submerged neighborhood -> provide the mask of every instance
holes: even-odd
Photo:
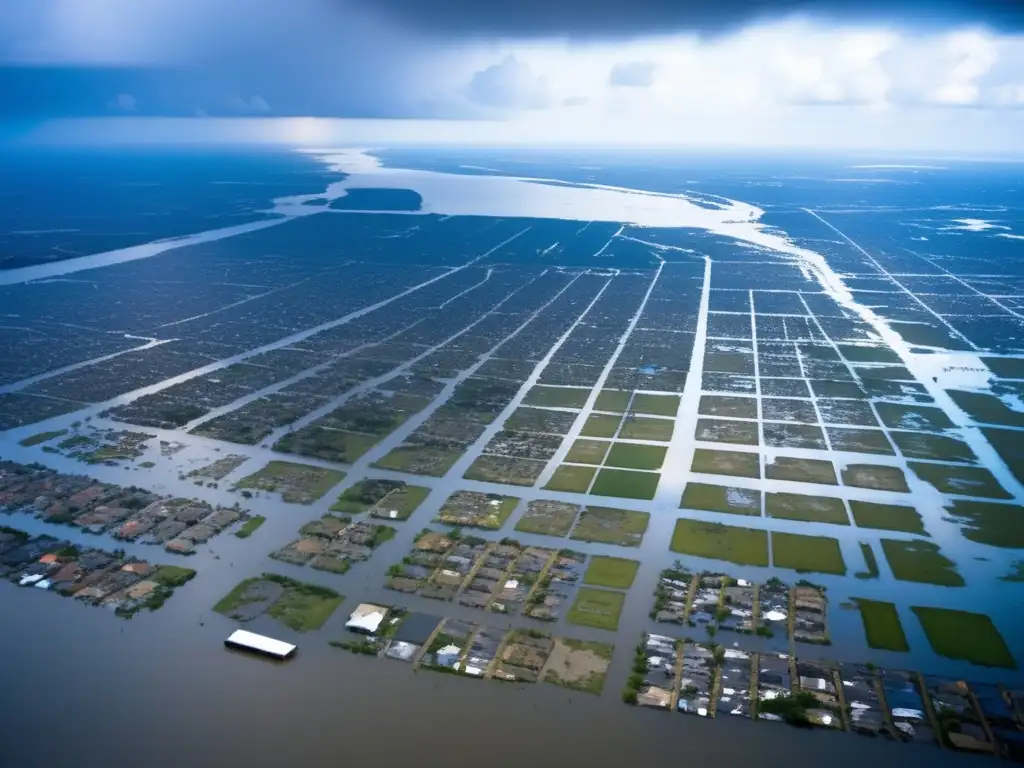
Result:
[[[1015,282],[1004,263],[923,256],[910,247],[927,233],[931,249],[972,232],[922,217],[910,229],[872,208],[855,215],[797,209],[770,225],[738,220],[709,199],[657,198],[711,212],[715,229],[592,220],[423,213],[404,190],[376,189],[373,212],[348,213],[312,197],[292,202],[318,211],[217,241],[176,247],[145,260],[90,269],[96,296],[60,279],[13,284],[3,306],[12,318],[0,378],[0,599],[11,622],[24,610],[83,612],[118,624],[127,648],[157,634],[180,641],[181,654],[217,653],[211,667],[280,677],[370,675],[470,698],[492,688],[513,708],[550,700],[626,722],[641,710],[670,713],[662,728],[707,729],[707,719],[730,719],[742,739],[762,728],[793,726],[794,741],[823,730],[840,750],[847,732],[908,745],[905,759],[927,763],[942,750],[1024,761],[1024,468],[1016,442],[1024,423],[1024,378]],[[874,217],[897,248],[853,223],[857,216]],[[549,184],[570,210],[579,187]],[[29,355],[36,338],[23,328],[46,331],[46,354]]]

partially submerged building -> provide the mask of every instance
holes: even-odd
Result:
[[[351,631],[369,635],[375,635],[386,618],[388,610],[386,607],[365,603],[357,606],[344,626]]]
[[[677,707],[679,711],[706,717],[714,715],[712,705],[717,668],[713,651],[708,647],[691,642],[684,642],[683,649],[682,671],[679,681],[679,697]]]
[[[224,642],[226,647],[250,652],[281,660],[290,657],[295,651],[298,646],[244,630],[239,629],[232,633]]]

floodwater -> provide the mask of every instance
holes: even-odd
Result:
[[[84,767],[144,765],[148,768],[219,765],[260,766],[349,764],[364,760],[383,765],[572,765],[617,766],[628,760],[651,765],[788,765],[814,758],[836,766],[896,766],[911,758],[933,765],[970,766],[975,759],[929,747],[899,745],[845,734],[799,731],[778,724],[717,720],[643,712],[611,701],[547,686],[524,686],[469,680],[424,671],[414,674],[402,663],[355,656],[314,641],[303,644],[296,658],[283,664],[262,661],[221,647],[233,623],[207,610],[215,596],[204,578],[183,588],[159,613],[126,623],[95,609],[13,588],[0,589],[0,611],[6,617],[0,643],[4,679],[0,691],[2,764],[6,766],[51,765]]]
[[[547,629],[570,637],[615,642],[616,650],[603,697],[574,694],[549,685],[525,686],[462,679],[411,669],[400,662],[349,655],[326,644],[340,636],[347,613],[358,601],[402,602],[412,609],[502,627],[530,625],[528,621],[384,591],[385,571],[408,550],[413,537],[454,490],[473,490],[578,502],[581,496],[539,490],[572,441],[567,439],[535,489],[461,480],[462,473],[539,376],[540,368],[469,453],[442,478],[415,478],[369,467],[418,427],[474,369],[462,372],[430,407],[409,420],[355,463],[344,481],[313,506],[298,507],[260,496],[244,503],[268,521],[248,540],[219,536],[186,563],[200,574],[156,612],[124,622],[96,608],[0,583],[0,713],[0,765],[114,765],[295,765],[368,759],[388,765],[411,760],[430,765],[619,764],[629,759],[652,764],[789,764],[810,759],[845,765],[906,761],[967,765],[971,759],[938,750],[728,718],[717,721],[636,711],[618,702],[635,643],[644,629],[680,636],[686,630],[655,625],[647,618],[658,573],[676,558],[667,548],[690,463],[708,309],[706,273],[692,368],[656,500],[616,500],[613,506],[651,512],[648,533],[636,551],[513,533],[524,544],[571,547],[586,553],[633,557],[643,562],[615,634],[556,623]],[[939,606],[990,613],[1016,657],[1024,658],[1024,609],[1014,610],[1021,586],[976,590],[897,582],[881,557],[882,574],[872,581],[814,575],[829,591],[833,646],[799,648],[805,657],[861,661],[983,680],[1014,681],[1014,672],[981,669],[935,656],[907,605]],[[430,498],[369,561],[340,576],[270,560],[266,554],[293,539],[302,524],[321,515],[339,492],[365,477],[397,478],[432,488]],[[677,196],[656,196],[595,185],[573,188],[573,197],[594,219],[594,205],[621,219],[624,195],[631,194],[629,212],[638,222],[696,226],[766,245],[801,263],[842,304],[886,340],[958,424],[964,416],[930,377],[930,367],[866,306],[859,304],[823,258],[759,226],[760,210],[739,202],[704,208]],[[281,666],[225,650],[221,644],[236,624],[210,610],[239,580],[267,570],[337,589],[347,600],[321,631],[301,636],[262,616],[250,628],[300,645],[299,657]],[[423,194],[425,212],[489,215],[534,214],[559,188],[529,180],[381,169],[357,154],[338,167],[352,175],[327,190],[336,199],[348,188],[413,187]],[[234,446],[179,432],[145,429],[160,439],[187,443],[180,455],[162,459],[152,440],[153,470],[101,466],[87,468],[97,479],[228,504],[242,500],[225,489],[279,455],[263,447]],[[933,494],[925,520],[935,540],[955,560],[968,583],[992,584],[1011,558],[966,540],[955,525],[942,522],[941,494]],[[850,596],[885,600],[897,595],[911,654],[867,652],[858,613],[840,607]],[[86,471],[73,460],[16,445],[17,439],[59,427],[169,384],[165,382],[108,403],[5,434],[4,458],[28,462],[40,459],[61,472]],[[856,528],[745,517],[729,524],[838,537],[849,571],[863,570]],[[177,475],[232,452],[251,458],[215,488],[199,487]],[[685,564],[759,581],[775,574],[794,581],[797,574],[688,558]],[[109,548],[111,542],[20,516],[0,522]],[[1019,500],[1019,485],[976,437],[971,445]],[[258,349],[279,348],[388,303],[382,303]],[[275,213],[306,215],[316,211],[303,202],[320,194],[278,200]],[[129,544],[129,553],[157,562],[179,562],[158,548]],[[783,639],[744,638],[746,649],[785,650]],[[576,436],[612,364],[612,359],[569,435]],[[500,532],[481,534],[493,540],[509,534],[525,509],[524,502]],[[86,267],[81,259],[53,265],[54,275]],[[750,481],[766,490],[787,490],[783,481]],[[721,522],[721,515],[691,511],[686,517]],[[169,381],[227,366],[235,357]],[[558,206],[551,215],[575,217],[579,212]],[[126,428],[95,417],[95,426]],[[785,451],[813,459],[816,451]]]

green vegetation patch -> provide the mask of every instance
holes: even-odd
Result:
[[[619,442],[614,442],[605,461],[606,466],[612,466],[633,469],[655,470],[660,469],[663,463],[667,448],[663,446],[644,445]]]
[[[430,476],[443,477],[462,455],[462,448],[451,448],[409,444],[394,449],[385,456],[373,463],[374,467]]]
[[[982,424],[990,424],[1017,427],[1024,427],[1024,414],[1012,409],[998,397],[992,394],[959,390],[946,390],[950,397],[975,421]]]
[[[437,514],[435,521],[449,525],[477,527],[492,530],[499,530],[511,515],[520,502],[520,498],[495,494],[487,494],[469,491],[457,491],[449,496]]]
[[[865,579],[875,579],[879,577],[880,573],[876,556],[870,543],[862,540],[859,544],[865,563],[866,571],[858,572],[854,574],[856,578]]]
[[[875,429],[866,429],[831,427],[827,427],[826,431],[833,451],[840,451],[885,455],[894,455],[895,451],[890,444],[884,431]]]
[[[903,472],[899,467],[865,464],[848,464],[842,468],[842,481],[847,486],[906,493],[910,491]]]
[[[618,436],[623,439],[644,440],[667,442],[672,439],[674,428],[674,421],[670,419],[638,417],[627,417],[623,423]]]
[[[963,660],[982,666],[997,667],[1016,669],[1017,665],[1002,636],[989,617],[983,614],[939,608],[923,607],[912,607],[934,651],[944,657]]]
[[[684,508],[760,517],[762,504],[762,495],[760,490],[749,489],[690,482],[685,486],[680,506]]]
[[[303,632],[319,629],[343,601],[343,597],[333,590],[274,575],[263,574],[265,578],[285,586],[285,593],[267,609],[266,613],[297,632]]]
[[[592,414],[587,419],[581,431],[581,435],[588,437],[611,438],[615,436],[618,430],[621,417],[604,414]]]
[[[239,538],[244,539],[249,537],[264,523],[266,518],[264,516],[256,515],[245,521],[245,522],[234,535]]]
[[[677,395],[662,395],[637,393],[634,397],[630,406],[630,411],[636,413],[675,417],[678,411],[681,397]]]
[[[909,462],[908,466],[919,478],[932,485],[942,493],[958,495],[1002,499],[1009,499],[1013,497],[1003,488],[995,477],[989,470],[982,467],[956,466],[915,462]]]
[[[978,501],[957,500],[947,507],[947,515],[946,519],[962,526],[962,534],[969,540],[991,546],[1018,549],[1024,548],[1024,507],[1017,505]]]
[[[997,377],[1011,379],[1024,379],[1024,359],[1016,358],[985,357],[981,359],[985,364]]]
[[[375,517],[396,520],[406,520],[428,496],[430,489],[425,487],[409,485],[402,481],[378,479],[363,479],[344,491],[329,510],[349,514],[361,514],[368,511]]]
[[[273,445],[277,451],[342,463],[354,463],[381,439],[380,435],[346,431],[315,425],[311,425],[302,429],[286,434]]]
[[[622,413],[626,411],[628,407],[632,393],[628,391],[604,389],[600,392],[594,406],[595,410]]]
[[[836,485],[837,481],[834,468],[830,461],[811,459],[777,456],[770,462],[765,465],[766,479],[783,480],[810,483]]]
[[[698,521],[683,518],[676,522],[670,545],[670,549],[674,552],[712,559],[717,559],[744,565],[769,566],[767,531]]]
[[[898,531],[923,535],[927,535],[922,517],[915,508],[909,506],[897,505],[851,500],[850,505],[855,525],[861,527],[882,530]]]
[[[592,585],[617,589],[628,590],[632,585],[640,564],[634,560],[602,556],[596,556],[591,558],[584,577],[584,583]]]
[[[861,387],[852,381],[816,380],[812,382],[812,387],[815,395],[820,398],[850,398],[854,399],[865,398],[867,395]]]
[[[1006,464],[1013,475],[1019,482],[1024,482],[1024,447],[1020,439],[1020,432],[1016,430],[1004,429],[988,427],[981,430],[987,440]],[[1021,385],[1020,395],[1024,395],[1024,385]],[[49,446],[43,448],[47,450]]]
[[[568,613],[567,617],[568,623],[613,631],[617,630],[619,618],[623,607],[625,597],[623,593],[588,587],[582,587],[578,590],[576,598]]]
[[[247,579],[241,582],[214,606],[214,611],[230,617],[248,605],[263,602],[267,593],[260,594],[259,586],[271,582],[281,588],[280,594],[261,611],[257,610],[249,618],[264,612],[296,631],[301,632],[320,628],[344,599],[336,591],[273,574],[265,573],[261,577]]]
[[[580,511],[579,505],[562,502],[543,500],[529,501],[527,509],[515,526],[515,530],[519,532],[562,537],[567,536]]]
[[[964,586],[965,582],[957,570],[955,563],[943,555],[938,546],[930,542],[916,540],[906,541],[883,539],[881,542],[884,553],[894,576],[899,580],[955,587]]]
[[[567,412],[528,407],[523,406],[516,409],[503,425],[505,430],[547,433],[564,435],[568,433],[575,422],[576,414]]]
[[[843,500],[838,498],[786,493],[766,493],[765,508],[768,516],[784,519],[842,525],[851,525]]]
[[[851,362],[892,363],[898,363],[902,361],[895,352],[886,346],[872,345],[859,345],[845,344],[839,346],[839,350],[845,359]]]
[[[590,389],[538,385],[529,390],[522,403],[526,405],[580,409],[585,405],[590,393]]]
[[[565,461],[574,463],[599,465],[603,462],[611,443],[607,441],[584,439],[578,439],[573,444],[566,456]]]
[[[696,439],[700,441],[736,444],[756,446],[760,443],[758,423],[753,421],[735,421],[700,418],[697,422],[695,433]]]
[[[965,463],[976,463],[979,459],[967,443],[950,436],[918,432],[891,431],[889,434],[901,453],[906,457],[911,459],[934,460]]]
[[[803,449],[826,450],[827,446],[822,428],[810,424],[776,423],[764,423],[763,428],[765,444],[770,447],[781,448],[798,448]]]
[[[726,451],[698,448],[694,453],[691,470],[698,473],[760,478],[760,459],[759,454],[750,452]]]
[[[345,478],[345,472],[336,470],[283,461],[271,461],[259,471],[240,480],[236,487],[273,492],[280,492],[283,500],[291,503],[312,504]]]
[[[596,467],[586,466],[562,465],[556,469],[549,481],[544,487],[549,490],[569,492],[586,493],[596,472]]]
[[[846,567],[840,547],[839,541],[834,538],[777,532],[772,532],[772,563],[775,567],[788,568],[801,572],[809,572],[845,575]]]
[[[875,405],[879,416],[888,428],[922,431],[940,432],[947,429],[951,429],[955,426],[944,411],[937,407],[921,405],[913,405],[885,402],[880,402]]]
[[[635,547],[639,546],[647,529],[650,517],[649,513],[594,506],[588,506],[582,511],[578,522],[570,537],[576,540]]]
[[[606,468],[600,470],[590,492],[595,495],[650,500],[654,498],[660,478],[659,473]]]
[[[50,431],[38,433],[25,438],[18,443],[24,447],[29,447],[50,441],[67,434],[68,430],[64,430]]]
[[[531,486],[535,484],[546,467],[546,461],[498,455],[483,454],[478,457],[464,474],[464,478],[472,480],[522,486]]]
[[[758,419],[757,398],[747,397],[712,395],[704,395],[699,399],[698,414],[706,416],[720,416],[747,419]]]
[[[909,646],[896,607],[893,603],[857,598],[851,599],[860,611],[868,646],[876,649],[903,652],[909,651]]]
[[[151,580],[155,581],[164,586],[174,588],[180,587],[195,577],[196,571],[192,569],[175,566],[164,565],[158,567],[156,571],[150,576]]]

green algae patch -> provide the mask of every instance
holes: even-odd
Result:
[[[946,508],[947,514],[946,519],[962,526],[961,530],[965,538],[978,543],[996,547],[1019,549],[1024,548],[1024,508],[1017,505],[979,501],[957,500]]]
[[[761,516],[762,492],[758,490],[693,482],[686,484],[679,507],[692,509],[750,516]]]
[[[882,539],[881,543],[883,551],[895,578],[899,580],[953,587],[961,587],[965,585],[964,579],[957,570],[954,562],[941,553],[940,548],[933,543],[915,540],[905,541]]]
[[[915,508],[909,506],[850,500],[850,506],[855,525],[859,527],[881,530],[897,531],[922,535],[927,535],[922,517]]]
[[[650,500],[654,498],[661,475],[655,472],[636,471],[606,468],[601,469],[590,491],[594,495]]]
[[[628,590],[632,585],[638,571],[639,563],[634,560],[603,556],[595,556],[591,558],[583,580],[584,584],[623,590]]]
[[[787,568],[801,572],[806,572],[845,575],[846,567],[838,540],[829,537],[773,532],[771,537],[772,545],[772,562],[775,567]]]
[[[852,598],[853,602],[860,611],[868,646],[875,649],[903,652],[909,651],[909,647],[896,606],[889,602],[871,600],[860,598]]]
[[[670,549],[678,553],[731,562],[742,565],[768,566],[768,536],[766,531],[735,526],[684,519],[677,520],[671,540]]]
[[[580,466],[564,464],[557,468],[548,482],[544,487],[548,490],[582,493],[587,491],[596,471],[596,467],[588,466]]]
[[[777,518],[808,522],[816,522],[840,525],[851,525],[842,499],[828,497],[786,493],[766,493],[766,515]]]
[[[923,607],[910,608],[919,620],[929,642],[936,653],[947,658],[962,660],[982,666],[1016,669],[1017,665],[1004,639],[989,617],[983,614],[939,608]]]

